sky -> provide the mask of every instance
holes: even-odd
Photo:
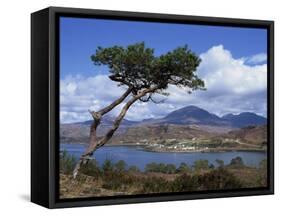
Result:
[[[172,111],[190,105],[195,105],[219,116],[230,113],[238,114],[242,112],[253,112],[266,117],[267,97],[266,99],[267,83],[267,33],[265,29],[197,25],[159,23],[97,19],[87,18],[79,18],[61,17],[60,22],[60,119],[62,123],[78,122],[91,119],[88,110],[99,110],[120,96],[125,91],[125,87],[118,87],[116,83],[108,79],[108,69],[104,66],[94,66],[89,57],[95,53],[96,47],[125,46],[144,41],[146,46],[154,49],[157,56],[165,53],[185,44],[203,60],[195,72],[205,81],[207,91],[196,91],[191,94],[187,94],[187,90],[171,86],[167,90],[170,94],[162,104],[136,102],[129,110],[125,118],[131,120],[141,120],[149,118],[160,118]],[[116,116],[124,103],[112,111],[111,115]],[[158,99],[164,99],[162,95]]]

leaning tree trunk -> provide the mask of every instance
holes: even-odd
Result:
[[[90,158],[97,147],[97,129],[101,121],[102,116],[109,112],[115,107],[124,101],[125,98],[132,92],[132,88],[128,88],[124,94],[119,98],[111,103],[111,104],[97,112],[93,111],[89,111],[93,118],[93,122],[91,126],[90,133],[90,141],[88,147],[84,153],[82,154],[73,171],[73,178],[77,178],[76,177],[82,165],[87,163],[90,159]]]
[[[100,123],[102,116],[106,113],[110,111],[116,106],[122,102],[130,93],[133,90],[129,89],[122,95],[122,97],[112,103],[112,104],[98,112],[91,112],[92,116],[93,116],[94,120],[91,126],[90,135],[90,142],[88,147],[81,157],[80,158],[75,167],[73,171],[73,178],[75,179],[77,176],[81,167],[83,164],[87,164],[90,159],[90,158],[96,150],[104,145],[111,139],[115,132],[119,127],[122,121],[131,105],[144,96],[148,93],[152,92],[156,90],[156,86],[155,88],[146,89],[142,91],[138,94],[132,97],[124,106],[119,114],[116,118],[111,129],[99,140],[97,140],[97,129]]]
[[[97,128],[100,123],[100,119],[101,117],[97,115],[93,115],[94,120],[91,126],[90,133],[90,140],[89,145],[85,152],[81,156],[75,167],[73,171],[73,178],[77,178],[76,177],[82,165],[87,163],[90,159],[90,158],[93,154],[95,147],[96,149],[97,143]]]

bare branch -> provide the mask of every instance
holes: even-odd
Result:
[[[151,99],[152,93],[149,93],[145,99],[145,96],[139,99],[141,102],[147,102]]]
[[[98,148],[102,146],[110,140],[114,133],[118,128],[119,127],[121,122],[126,114],[131,105],[144,96],[148,93],[154,92],[157,88],[158,87],[154,87],[154,88],[145,89],[141,91],[138,95],[136,95],[130,99],[122,109],[120,113],[115,120],[113,124],[113,126],[99,142],[98,141],[97,148]]]
[[[95,118],[96,115],[100,115],[102,116],[107,113],[109,112],[115,107],[124,101],[124,100],[132,91],[132,87],[129,87],[123,95],[119,98],[114,101],[109,105],[102,109],[97,112],[91,111],[93,112],[90,112],[92,115],[95,120]]]
[[[149,93],[147,96],[145,95],[147,97],[143,97],[139,99],[141,102],[146,102],[151,101],[156,104],[160,104],[164,102],[165,100],[166,99],[158,100],[158,101],[153,98],[153,93]],[[157,93],[156,90],[155,93]]]
[[[113,124],[113,126],[99,142],[95,145],[90,147],[86,153],[83,155],[86,156],[91,155],[96,149],[102,146],[110,140],[114,133],[118,128],[123,119],[131,105],[142,97],[148,93],[153,92],[157,89],[157,87],[153,87],[155,88],[146,89],[142,91],[137,95],[133,96],[125,105],[122,109],[120,113],[115,120]]]
[[[164,99],[157,101],[151,96],[150,100],[154,103],[156,104],[160,104],[165,102],[165,99]]]

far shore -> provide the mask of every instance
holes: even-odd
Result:
[[[218,148],[210,149],[212,148],[206,149],[195,149],[191,150],[181,149],[178,150],[174,149],[166,149],[162,148],[162,149],[150,147],[149,144],[140,144],[124,143],[114,144],[111,143],[107,144],[103,147],[119,147],[123,146],[130,147],[142,147],[143,151],[151,152],[166,153],[194,153],[198,152],[205,153],[209,153],[228,152],[267,152],[267,150],[266,149],[254,148]],[[87,146],[89,144],[85,143],[61,143],[64,144],[74,144]]]
[[[241,148],[233,149],[211,149],[205,150],[201,149],[191,150],[174,150],[158,149],[154,149],[144,148],[144,151],[152,152],[167,153],[194,153],[198,152],[203,153],[211,153],[228,152],[267,152],[267,150],[263,149],[245,149]]]

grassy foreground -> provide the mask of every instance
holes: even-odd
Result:
[[[106,160],[100,167],[95,160],[91,161],[81,169],[81,174],[75,179],[73,179],[71,173],[75,164],[75,158],[64,152],[61,156],[60,161],[60,198],[94,197],[101,196],[129,195],[136,194],[164,193],[165,192],[189,192],[194,191],[217,190],[246,188],[265,187],[267,180],[266,160],[262,161],[258,168],[249,167],[245,166],[241,158],[239,157],[232,159],[230,164],[224,166],[223,161],[217,160],[217,168],[206,160],[197,160],[191,168],[183,162],[178,168],[172,164],[154,163],[147,164],[144,172],[142,172],[135,166],[128,167],[125,162],[121,160],[114,164],[111,160]]]

